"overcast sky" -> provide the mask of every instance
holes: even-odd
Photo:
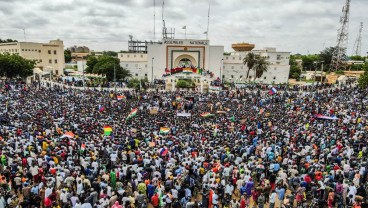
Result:
[[[84,45],[93,50],[113,50],[118,51],[127,49],[128,35],[133,35],[134,39],[145,40],[153,40],[153,0],[0,0],[0,38],[11,38],[21,41],[25,40],[21,28],[26,28],[26,35],[27,41],[47,42],[49,40],[59,38],[63,40],[66,47],[73,45]],[[225,45],[225,51],[231,51],[231,44],[238,42],[248,42],[256,44],[256,48],[275,47],[282,51],[289,51],[293,53],[317,53],[325,47],[335,45],[340,16],[345,0],[212,0],[210,16],[209,37],[212,45]],[[165,0],[164,18],[167,27],[176,29],[176,38],[184,38],[183,26],[187,25],[187,38],[203,39],[207,37],[202,33],[206,31],[209,0]],[[359,28],[360,22],[366,21],[366,26],[363,31],[363,40],[362,55],[368,51],[368,7],[367,0],[352,0],[351,7],[348,54],[351,53]],[[162,0],[156,0],[156,40],[161,38],[162,18]]]

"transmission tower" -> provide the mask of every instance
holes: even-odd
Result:
[[[362,38],[363,22],[361,22],[360,25],[359,33],[358,34],[355,42],[354,45],[352,54],[356,56],[360,56],[361,54]]]
[[[341,26],[338,31],[337,40],[337,44],[334,52],[332,57],[331,68],[334,71],[340,70],[344,70],[346,67],[345,63],[343,62],[345,59],[345,55],[348,42],[348,34],[349,22],[350,4],[351,0],[346,0],[346,2],[342,10],[342,15],[340,18],[340,22]]]

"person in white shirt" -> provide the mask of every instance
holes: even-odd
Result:
[[[276,196],[276,191],[275,190],[273,191],[272,192],[269,199],[269,204],[270,202],[269,208],[274,208],[275,206],[276,198],[277,194]]]

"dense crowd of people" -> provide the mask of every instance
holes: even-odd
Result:
[[[179,92],[138,92],[134,91],[114,92],[51,87],[16,85],[4,85],[1,92],[3,96],[0,105],[0,208],[31,207],[115,208],[172,207],[230,207],[235,208],[258,207],[364,207],[367,197],[367,112],[367,91],[354,87],[338,89],[327,86],[314,91],[288,90],[237,89],[217,93]]]

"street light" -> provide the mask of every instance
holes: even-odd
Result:
[[[222,85],[222,73],[223,61],[223,57],[221,60],[220,73],[220,79]]]
[[[153,77],[153,65],[154,57],[152,57],[152,72],[151,77],[152,87],[154,82]]]

